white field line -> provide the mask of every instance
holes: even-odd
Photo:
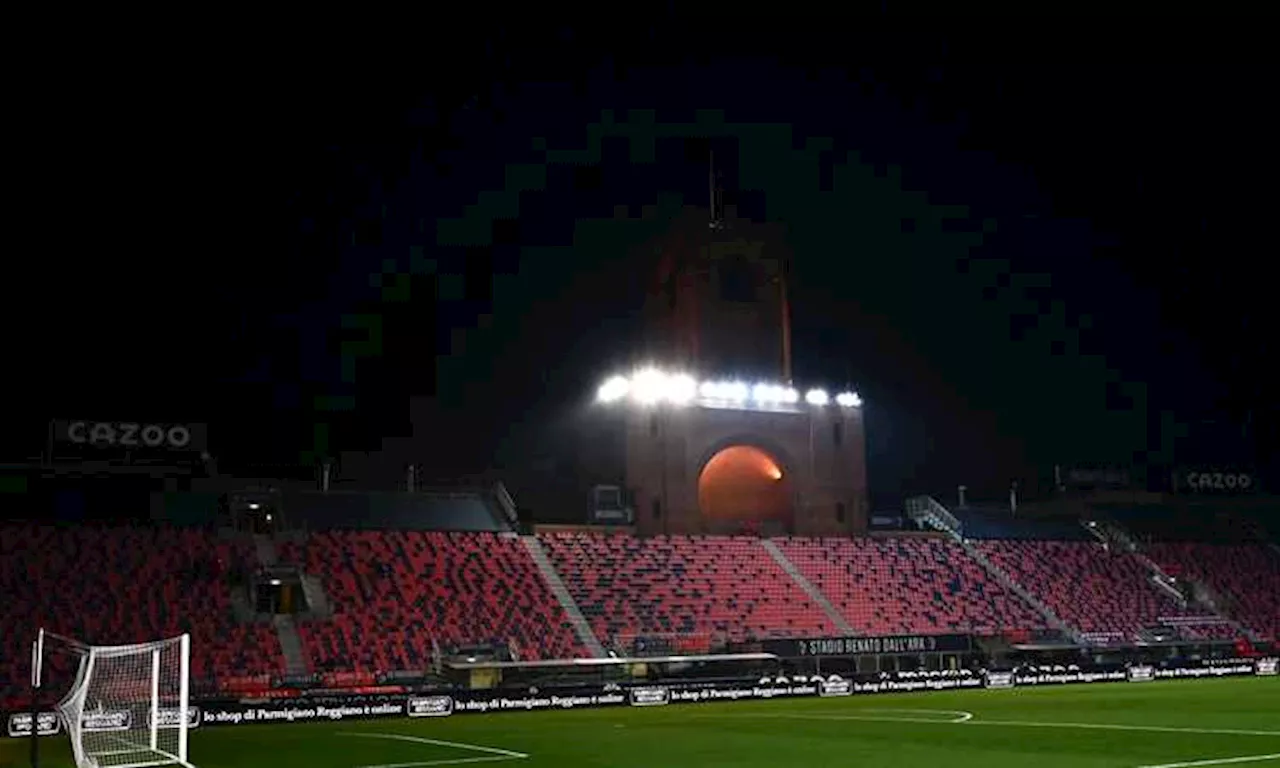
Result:
[[[509,761],[517,758],[503,756],[481,756],[477,757],[445,759],[403,763],[379,764],[361,766],[357,768],[422,768],[430,766],[439,766],[486,762]]]
[[[970,725],[1025,727],[1068,728],[1171,733],[1189,733],[1211,735],[1267,736],[1280,737],[1280,731],[1237,729],[1224,729],[1160,726],[1147,726],[1114,724],[1055,722],[1019,721],[973,720],[965,724]]]
[[[359,768],[422,768],[428,766],[437,766],[500,761],[530,758],[528,754],[499,748],[396,734],[349,732],[337,732],[338,736],[400,741],[435,746],[442,746],[486,754],[482,756],[433,760],[405,763],[383,764],[364,766]]]
[[[887,713],[883,714],[831,715],[819,713],[813,714],[782,714],[770,716],[780,719],[815,720],[845,720],[918,723],[954,724],[970,722],[975,715],[966,711],[915,709],[871,709],[862,711],[869,713]],[[758,717],[754,714],[745,714],[734,713],[721,715],[701,714],[694,716],[699,718],[736,717]],[[938,715],[942,717],[926,717],[922,715]]]
[[[915,710],[919,713],[931,713],[969,716],[947,719],[866,714],[767,714],[745,713],[699,714],[694,716],[701,718],[760,718],[841,721],[847,720],[864,721],[926,723],[977,726],[1054,728],[1063,728],[1172,733],[1189,733],[1211,735],[1263,736],[1280,737],[1280,731],[1132,725],[1117,724],[997,720],[979,720],[967,712],[936,710]],[[864,710],[870,712],[903,711],[899,710]]]
[[[959,723],[967,722],[973,719],[975,715],[971,712],[959,710],[915,709],[904,709],[876,708],[864,710],[868,712],[916,715],[945,715],[951,718],[946,720],[934,719],[928,719],[928,722]]]
[[[1227,758],[1211,759],[1143,766],[1139,768],[1194,768],[1200,766],[1210,766],[1256,762],[1280,759],[1280,753],[1273,753],[1269,754]]]

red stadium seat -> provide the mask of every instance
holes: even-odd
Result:
[[[560,575],[599,639],[608,646],[634,636],[686,636],[719,637],[729,641],[792,636],[829,636],[838,632],[826,614],[781,567],[756,538],[715,536],[701,537],[670,536],[645,539],[624,535],[599,535],[587,533],[556,533],[540,537]]]
[[[191,679],[200,682],[226,677],[283,672],[283,663],[277,637],[272,627],[244,625],[233,620],[227,575],[235,565],[251,562],[252,550],[247,541],[223,541],[212,530],[189,528],[80,527],[26,525],[5,527],[0,538],[0,591],[7,596],[0,608],[0,679],[21,687],[29,677],[29,644],[40,627],[96,644],[124,644],[174,636],[186,632],[192,634]],[[68,686],[71,670],[51,661],[50,687]]]
[[[940,538],[905,537],[899,538],[831,539],[791,539],[780,545],[783,551],[809,581],[821,590],[857,632],[871,635],[968,633],[986,635],[1046,628],[1044,618],[1021,598],[999,584],[955,542]]]
[[[1071,541],[984,541],[975,543],[979,550],[1023,587],[1040,599],[1064,621],[1090,636],[1133,639],[1146,627],[1161,624],[1161,619],[1191,616],[1204,612],[1183,606],[1151,583],[1151,572],[1137,556],[1129,553],[1110,551],[1097,542]]]
[[[584,653],[560,606],[522,543],[517,538],[485,533],[398,532],[392,531],[331,531],[311,535],[303,553],[292,548],[281,553],[300,560],[306,571],[321,577],[334,612],[331,620],[300,621],[298,626],[303,645],[318,670],[368,672],[430,667],[435,642],[442,648],[481,644],[505,644],[512,638],[526,654],[542,658],[569,658]]]
[[[1177,578],[1201,582],[1213,591],[1217,603],[1227,614],[1248,628],[1265,637],[1280,636],[1280,559],[1265,547],[1256,545],[1225,545],[1179,542],[1153,544],[1147,547],[1147,553],[1164,570]]]

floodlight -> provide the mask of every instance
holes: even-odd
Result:
[[[823,389],[811,389],[803,393],[790,386],[761,382],[751,385],[740,382],[721,380],[699,381],[691,375],[683,373],[669,373],[654,367],[646,367],[635,372],[631,377],[614,376],[606,380],[597,391],[598,402],[612,403],[627,399],[643,405],[656,405],[662,403],[685,405],[701,400],[710,405],[749,408],[748,403],[766,407],[803,402],[813,406],[825,406],[833,399]],[[835,402],[844,407],[858,407],[863,403],[856,393],[846,392],[834,397]]]
[[[707,381],[701,385],[700,390],[702,397],[713,400],[732,401],[744,401],[749,398],[750,391],[746,385],[732,382]]]
[[[642,403],[649,404],[657,403],[663,397],[666,386],[666,377],[660,372],[653,369],[647,369],[637,373],[631,380],[631,393],[635,399]]]
[[[665,395],[667,400],[674,404],[685,404],[693,400],[698,390],[697,383],[691,376],[681,374],[668,377],[665,383]]]
[[[756,384],[752,390],[752,398],[755,402],[763,404],[772,403],[779,399],[776,387],[766,384]]]
[[[631,388],[630,382],[624,376],[614,376],[606,381],[598,390],[598,400],[602,402],[614,402],[623,398],[627,395]]]
[[[857,407],[861,405],[862,401],[856,393],[846,392],[836,396],[836,400],[837,404],[843,407]]]
[[[746,384],[740,383],[732,382],[724,385],[724,391],[727,399],[739,402],[746,401],[749,396],[749,390]]]

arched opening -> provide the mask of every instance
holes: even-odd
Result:
[[[732,445],[719,451],[707,461],[700,474],[698,482],[698,499],[703,518],[715,527],[754,524],[790,529],[793,515],[793,494],[789,474],[777,460],[756,446]]]

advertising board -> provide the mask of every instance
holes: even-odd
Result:
[[[1148,665],[1101,667],[1073,665],[1024,666],[1013,670],[950,670],[817,676],[764,677],[752,682],[716,681],[622,687],[615,684],[540,691],[536,688],[524,690],[457,691],[450,694],[353,694],[342,696],[243,699],[205,702],[189,709],[189,723],[193,726],[224,726],[258,723],[292,723],[397,718],[448,717],[461,714],[628,706],[647,707],[675,704],[824,697],[945,690],[990,689],[1051,685],[1277,675],[1278,658],[1238,659],[1174,666],[1153,667]],[[105,710],[85,714],[85,726],[98,730],[118,730],[131,724],[130,712]],[[31,737],[30,713],[6,713],[6,735],[14,738]],[[60,723],[52,712],[40,713],[40,735],[52,736],[60,733]],[[161,710],[161,727],[172,727],[177,721],[177,710]]]

